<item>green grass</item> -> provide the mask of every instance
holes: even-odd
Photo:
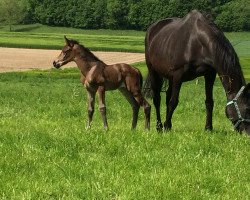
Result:
[[[79,80],[80,76],[78,69],[39,71],[0,73],[0,199],[175,199],[248,199],[250,195],[250,156],[249,151],[250,145],[248,136],[234,132],[231,124],[225,115],[226,96],[220,82],[216,81],[214,88],[215,105],[214,112],[214,132],[204,132],[205,119],[204,90],[204,82],[202,78],[197,85],[194,80],[183,85],[180,96],[180,102],[173,116],[173,130],[168,133],[158,134],[155,129],[156,122],[154,109],[152,109],[151,131],[147,132],[143,129],[144,119],[142,111],[140,111],[137,131],[130,131],[132,111],[125,99],[118,91],[108,92],[106,96],[107,106],[107,115],[110,128],[108,132],[103,131],[102,123],[97,104],[93,124],[91,130],[85,130],[87,111],[86,93]],[[43,48],[62,49],[64,33],[80,41],[93,50],[144,52],[144,32],[131,31],[87,30],[30,25],[15,27],[15,32],[9,33],[5,27],[0,28],[0,46],[34,48]],[[227,35],[237,51],[246,78],[250,80],[250,56],[249,43],[250,33],[228,33]],[[147,71],[145,62],[134,65],[139,68],[145,77]],[[163,95],[161,114],[164,120],[165,112],[165,95]]]
[[[4,26],[0,27],[0,47],[17,47],[30,48],[53,49],[61,49],[64,44],[63,36],[66,35],[71,38],[76,39],[88,47],[92,50],[113,51],[138,52],[144,52],[144,42],[145,32],[141,31],[125,30],[87,30],[71,28],[57,27],[51,27],[43,25],[37,24],[31,25],[18,25],[14,26],[14,32],[9,32],[7,27]],[[226,33],[226,35],[234,46],[237,52],[240,57],[250,57],[250,32],[242,32],[238,33]]]
[[[220,83],[216,82],[214,89],[215,102],[214,117],[214,132],[203,132],[205,123],[204,86],[202,79],[197,86],[194,81],[183,84],[181,92],[180,101],[173,118],[173,129],[170,133],[158,134],[155,130],[155,112],[152,108],[152,130],[148,132],[143,130],[144,118],[141,110],[140,113],[137,130],[131,133],[130,129],[132,112],[128,103],[117,91],[107,92],[107,115],[110,128],[108,132],[104,132],[97,104],[92,129],[86,132],[85,127],[87,116],[86,93],[79,81],[79,73],[77,69],[64,69],[66,70],[35,71],[0,74],[0,184],[0,199],[247,199],[250,195],[250,170],[249,137],[236,133],[224,113],[226,101],[225,94]],[[146,68],[144,62],[135,65],[140,68]],[[162,116],[164,116],[165,104],[163,100],[162,105]]]
[[[40,25],[26,25],[20,26],[20,25],[15,28],[15,32],[8,32],[5,26],[0,29],[0,46],[5,47],[17,47],[30,48],[53,49],[61,49],[64,44],[64,40],[63,36],[66,35],[70,38],[78,40],[83,44],[88,47],[92,50],[113,51],[138,52],[144,52],[144,32],[128,30],[85,30],[69,28],[51,27]]]

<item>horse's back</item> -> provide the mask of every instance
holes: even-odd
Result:
[[[104,70],[104,75],[106,82],[106,88],[107,86],[108,90],[112,90],[116,89],[120,87],[124,87],[133,84],[138,85],[138,79],[140,82],[141,77],[141,73],[140,73],[139,69],[136,68],[125,63],[116,63],[118,64],[108,65],[106,66]]]
[[[158,32],[161,31],[162,28],[176,20],[180,19],[178,18],[167,18],[156,22],[151,25],[150,26],[147,30],[146,33],[145,42],[146,46],[150,43],[155,35],[157,35]]]
[[[205,18],[200,12],[194,10],[189,13],[186,17],[182,18],[175,18],[171,20],[170,19],[162,22],[159,24],[153,24],[149,29],[146,38],[147,42],[145,46],[146,46],[146,55],[147,63],[149,63],[160,73],[166,76],[170,76],[173,71],[189,63],[194,63],[198,65],[204,60],[204,51],[207,55],[209,52],[208,46],[209,42],[209,34],[213,31],[210,31]],[[203,30],[206,30],[205,35]],[[206,38],[203,41],[202,38]]]

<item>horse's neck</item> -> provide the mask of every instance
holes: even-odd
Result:
[[[236,74],[233,75],[221,72],[218,72],[219,77],[224,88],[227,98],[228,101],[232,100],[236,95],[239,91],[244,84],[245,86],[245,80],[242,73]]]
[[[87,73],[89,72],[91,68],[97,65],[99,64],[97,63],[101,62],[93,59],[87,60],[89,59],[85,59],[81,57],[76,57],[75,60],[75,62],[83,75],[84,76],[86,77]]]

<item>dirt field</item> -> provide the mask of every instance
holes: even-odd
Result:
[[[0,72],[21,71],[35,69],[48,69],[52,67],[52,63],[55,58],[60,54],[60,50],[44,50],[32,49],[10,48],[0,48]],[[95,52],[93,53],[107,64],[122,63],[127,63],[129,64],[145,60],[144,54],[140,53],[133,53],[113,52]],[[76,66],[75,63],[71,62],[64,67],[72,67]]]

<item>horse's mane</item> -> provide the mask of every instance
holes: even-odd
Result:
[[[211,15],[202,14],[209,27],[212,32],[212,37],[214,56],[215,65],[217,65],[217,67],[222,67],[223,71],[229,75],[232,74],[237,74],[241,76],[244,80],[241,68],[239,63],[239,59],[233,47],[222,31],[220,29],[214,22],[211,16]]]
[[[72,44],[76,44],[80,46],[84,51],[96,61],[104,62],[101,60],[91,52],[88,48],[81,44],[76,40],[71,39],[71,40],[68,41]]]

